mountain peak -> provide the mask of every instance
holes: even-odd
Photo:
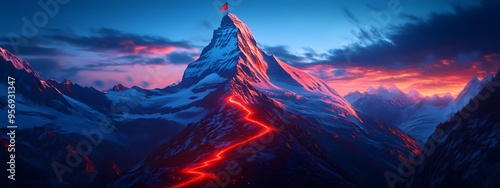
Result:
[[[446,98],[454,100],[454,98],[452,94],[448,92],[448,94],[447,92],[444,96],[443,94],[443,98]]]
[[[372,86],[369,86],[365,92],[366,93],[371,94],[375,94],[376,93],[376,89]]]
[[[423,97],[424,99],[424,96],[414,88],[413,88],[407,93],[406,94],[407,98],[412,102],[416,102],[422,99]]]
[[[470,79],[469,83],[473,83],[478,82],[480,81],[478,77],[475,75]]]
[[[63,84],[67,85],[72,84],[72,83],[73,82],[68,79],[64,79],[62,83]]]
[[[488,82],[492,81],[493,80],[495,76],[491,73],[488,73],[486,77],[483,78],[482,82]],[[485,84],[487,83],[483,83]]]
[[[203,49],[199,58],[193,63],[189,64],[183,75],[182,84],[190,85],[194,81],[199,80],[213,73],[216,73],[222,77],[228,78],[236,75],[238,64],[246,64],[247,68],[243,68],[246,70],[257,69],[261,70],[266,67],[259,61],[250,61],[250,59],[262,59],[263,53],[257,46],[257,44],[249,28],[233,14],[223,16],[220,27],[215,30],[210,44]]]
[[[419,101],[418,100],[424,97],[421,93],[420,93],[414,88],[413,88],[406,94],[411,100],[415,101]]]
[[[248,27],[235,15],[231,13],[229,13],[222,18],[220,27],[233,27],[245,30],[248,30]]]
[[[7,50],[4,49],[0,47],[0,54],[3,60],[7,61],[8,62],[17,69],[20,70],[24,70],[29,73],[35,73],[39,78],[39,75],[34,71],[29,63],[19,58]]]
[[[394,84],[393,84],[388,88],[390,89],[388,89],[391,93],[400,95],[404,95],[404,92],[398,87]]]
[[[387,88],[381,85],[380,85],[376,88],[372,86],[369,86],[365,92],[365,93],[375,95],[379,95],[389,93],[391,93]]]
[[[124,91],[129,89],[129,88],[121,84],[117,84],[119,85],[115,85],[109,90],[112,91],[119,91],[117,92],[121,91]]]
[[[487,76],[481,81],[475,74],[468,82],[464,87],[461,92],[457,95],[457,100],[462,101],[467,101],[468,103],[469,99],[467,98],[470,98],[476,95],[482,89],[483,85],[489,82],[491,78],[490,78]]]

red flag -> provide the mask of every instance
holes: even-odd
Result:
[[[229,10],[228,9],[228,3],[226,3],[222,6],[221,11],[222,12]]]

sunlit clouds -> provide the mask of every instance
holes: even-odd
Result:
[[[357,67],[353,67],[338,69],[331,65],[311,65],[303,68],[306,72],[326,80],[328,84],[342,95],[345,95],[350,92],[357,90],[361,92],[365,91],[370,86],[376,86],[380,85],[388,87],[392,85],[396,85],[405,92],[409,92],[413,88],[422,94],[427,96],[431,96],[435,94],[442,95],[449,93],[456,97],[460,91],[464,88],[465,85],[475,74],[481,79],[491,72],[484,71],[473,65],[468,69],[461,69],[444,71],[428,72],[424,72],[418,69],[406,69],[404,70],[375,68]]]

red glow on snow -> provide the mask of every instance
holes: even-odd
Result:
[[[68,142],[65,140],[58,137],[50,130],[48,130],[47,133],[49,135],[55,137],[55,138],[60,140],[60,141],[64,142],[69,149],[71,153],[81,156],[82,158],[85,162],[85,166],[84,171],[87,172],[91,173],[92,171],[93,173],[97,172],[95,168],[93,163],[87,155],[80,155],[76,149]]]
[[[85,166],[84,171],[87,172],[91,173],[92,172],[97,172],[94,166],[92,161],[91,161],[87,155],[80,155],[77,150],[70,144],[66,141],[62,140],[65,142],[66,142],[67,146],[73,154],[76,154],[81,156],[82,158],[85,162]]]
[[[263,123],[250,117],[254,112],[252,111],[246,106],[239,102],[234,100],[233,96],[229,96],[228,102],[237,106],[242,110],[246,112],[246,116],[243,118],[247,121],[255,124],[264,129],[258,133],[258,134],[246,139],[223,148],[219,151],[215,155],[192,166],[184,168],[182,172],[186,174],[193,174],[197,177],[193,177],[181,183],[177,184],[171,187],[185,187],[202,180],[206,178],[213,178],[217,177],[214,174],[201,170],[214,164],[215,162],[223,160],[225,158],[224,154],[231,150],[232,150],[244,144],[246,144],[263,136],[274,130],[270,126]]]
[[[92,172],[97,172],[92,161],[91,161],[87,155],[82,155],[82,157],[84,160],[86,162],[84,171],[87,172],[91,173]]]
[[[114,161],[110,160],[110,162],[112,165],[112,167],[114,171],[116,174],[116,175],[120,175],[121,173],[121,171],[118,167]]]
[[[389,127],[388,127],[391,133],[392,134],[397,136],[403,140],[403,147],[404,147],[410,151],[411,151],[413,156],[417,156],[421,153],[421,149],[419,148],[417,143],[413,139],[409,137],[401,131],[399,130],[393,129]]]
[[[6,151],[8,150],[9,146],[9,141],[5,139],[2,137],[0,137],[0,140],[4,146]]]
[[[54,133],[50,130],[49,131],[48,129],[47,134],[51,136],[56,137]]]

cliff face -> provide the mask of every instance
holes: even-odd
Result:
[[[447,122],[439,125],[435,132],[430,136],[439,142],[430,141],[425,145],[430,148],[423,156],[425,161],[416,169],[415,173],[410,179],[407,186],[412,187],[498,187],[500,184],[500,148],[498,145],[500,138],[500,82],[499,75],[497,72],[497,76],[488,84],[460,111],[456,114]]]

